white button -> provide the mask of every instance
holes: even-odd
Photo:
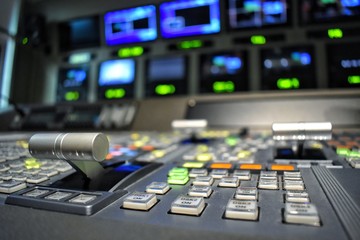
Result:
[[[251,176],[250,171],[246,170],[235,170],[233,174],[233,177],[237,177],[240,180],[250,180],[251,178]]]
[[[258,209],[257,202],[255,201],[245,201],[241,200],[231,199],[228,203],[226,207],[225,216],[227,218],[237,219],[246,220],[256,220],[258,217]]]
[[[284,180],[284,189],[289,190],[304,190],[304,185],[303,181],[298,181],[288,180]]]
[[[301,173],[299,172],[292,172],[284,171],[283,176],[284,174],[284,178],[287,177],[301,178]]]
[[[360,168],[360,159],[353,159],[350,161],[350,165],[354,168]]]
[[[48,178],[47,176],[35,175],[33,176],[28,176],[26,180],[29,183],[37,184],[45,181],[49,179]]]
[[[187,215],[196,215],[196,216],[201,214],[205,207],[205,202],[203,198],[201,197],[194,197],[181,195],[172,203],[171,208],[171,212],[174,213],[182,214]]]
[[[275,171],[261,171],[260,173],[260,177],[263,178],[273,178],[275,177],[276,179],[277,175],[277,172]]]
[[[317,226],[320,226],[320,219],[316,208],[313,204],[299,203],[286,203],[285,208],[284,216],[285,220],[285,222],[290,223],[301,224]]]
[[[188,194],[189,196],[202,197],[209,197],[212,192],[212,191],[211,187],[207,186],[192,186],[189,190]]]
[[[228,176],[228,170],[222,169],[215,169],[213,170],[212,171],[210,175],[214,178],[217,179],[219,179],[223,177]]]
[[[241,200],[254,200],[254,201],[258,199],[258,191],[256,187],[239,187],[236,192],[235,194],[235,198]]]
[[[148,210],[153,206],[156,204],[157,200],[156,195],[151,193],[134,192],[125,198],[123,204],[123,208],[138,210]]]
[[[206,176],[208,175],[208,171],[205,169],[192,169],[189,173],[189,177],[193,177],[194,178],[200,176]]]
[[[258,184],[258,188],[263,189],[267,189],[274,190],[278,189],[278,185],[277,180],[266,180],[260,179],[260,180]]]
[[[12,193],[20,190],[26,188],[26,183],[13,180],[9,180],[11,181],[4,181],[1,183],[0,184],[0,192],[3,193]]]
[[[146,191],[147,193],[164,194],[169,191],[170,188],[168,184],[164,182],[152,182],[150,185],[146,186]]]
[[[60,192],[56,192],[45,197],[45,199],[51,200],[60,201],[72,195],[73,194],[68,192],[64,192],[58,191]]]
[[[84,204],[88,203],[96,199],[97,196],[93,195],[85,194],[79,194],[79,195],[69,200],[69,202],[73,203],[77,203]]]
[[[289,202],[305,203],[310,202],[309,196],[307,192],[301,191],[287,191],[286,194],[286,201]]]
[[[41,189],[34,189],[34,190],[27,192],[21,195],[28,197],[37,197],[45,194],[50,192],[49,190]]]
[[[214,180],[211,176],[198,176],[200,177],[196,177],[194,181],[192,183],[193,185],[206,186],[211,186],[213,184]]]
[[[220,187],[231,187],[235,188],[239,186],[239,182],[240,182],[238,178],[236,177],[222,177],[218,185]]]

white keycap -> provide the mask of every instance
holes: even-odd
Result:
[[[156,195],[151,193],[134,192],[126,197],[124,200],[123,204],[123,208],[138,210],[148,210],[156,204],[157,200]]]
[[[169,191],[170,187],[169,186],[166,182],[153,182],[147,186],[146,187],[146,191],[147,193],[164,194]]]
[[[79,194],[79,195],[69,200],[69,202],[73,203],[86,204],[96,199],[98,197],[94,195],[84,194]]]
[[[204,186],[211,186],[213,184],[214,180],[211,176],[198,176],[200,177],[196,177],[192,183],[193,185]]]
[[[245,201],[241,200],[231,199],[228,203],[226,207],[225,216],[227,218],[235,219],[248,220],[257,220],[258,216],[258,209],[257,202],[255,201]]]
[[[45,194],[50,192],[49,190],[43,189],[34,189],[30,191],[23,194],[21,195],[28,197],[34,197],[34,198]]]
[[[224,177],[222,178],[221,178],[219,183],[218,186],[221,187],[230,187],[234,188],[238,187],[240,182],[238,178],[236,177]]]
[[[228,176],[228,170],[222,169],[215,169],[209,174],[215,179],[220,179],[220,178]]]
[[[288,202],[305,203],[310,202],[309,196],[307,192],[301,191],[287,191],[286,194],[286,201]]]
[[[320,226],[320,219],[316,208],[315,205],[311,204],[303,203],[286,203],[285,206],[284,218],[286,223],[302,224],[316,226]]]
[[[202,197],[206,197],[206,198],[210,196],[212,192],[212,191],[211,187],[207,186],[193,186],[189,189],[188,194],[189,196]]]
[[[188,215],[195,215],[197,216],[201,214],[205,207],[205,202],[203,198],[201,197],[195,197],[180,195],[171,205],[171,212],[174,213]]]
[[[206,176],[208,175],[208,171],[205,169],[192,169],[189,173],[189,177],[196,178],[194,177],[202,176]]]
[[[233,174],[233,177],[237,177],[240,180],[250,180],[251,178],[251,176],[250,171],[246,170],[235,170]]]
[[[278,189],[278,184],[277,180],[263,180],[261,178],[258,184],[258,188],[263,189],[275,190]]]
[[[235,194],[235,198],[241,200],[252,200],[256,201],[258,198],[258,191],[256,187],[239,187],[236,192]]]
[[[45,199],[49,200],[60,201],[65,199],[71,196],[73,194],[69,192],[65,192],[59,191],[54,193],[53,193],[45,197]]]
[[[284,180],[284,189],[287,190],[300,190],[298,191],[304,190],[304,185],[303,181],[298,181],[288,180]]]

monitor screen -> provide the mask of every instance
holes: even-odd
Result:
[[[360,18],[360,0],[302,0],[300,8],[301,11],[300,16],[302,24],[306,24],[326,22],[337,22],[341,20],[352,20],[355,18]]]
[[[82,87],[86,85],[87,85],[88,77],[88,68],[67,68],[65,69],[61,69],[60,72],[60,83],[62,88],[69,88]]]
[[[186,62],[184,57],[180,57],[176,56],[174,57],[165,57],[161,58],[151,59],[148,64],[148,82],[165,81],[183,80],[185,78],[186,70]]]
[[[329,87],[334,88],[360,88],[360,50],[359,46],[360,42],[354,42],[352,43],[333,44],[327,46],[328,71],[329,77]]]
[[[261,88],[265,90],[273,90],[277,89],[282,90],[292,89],[313,88],[317,86],[315,79],[315,68],[314,51],[311,46],[299,46],[295,47],[276,47],[264,50],[261,51],[262,75],[262,84]]]
[[[160,13],[161,33],[164,38],[172,38],[198,35],[211,34],[220,32],[220,13],[219,0],[210,0],[206,1],[202,0],[179,0],[162,3],[160,6]]]
[[[230,29],[241,29],[248,28],[274,26],[287,24],[289,19],[289,0],[228,0],[228,22]]]
[[[91,47],[99,46],[100,44],[99,19],[98,15],[93,17],[89,17],[77,19],[66,22],[60,23],[58,27],[59,35],[59,47],[61,51],[75,50],[75,49]]]
[[[100,87],[105,86],[124,85],[131,84],[134,82],[135,78],[135,61],[132,59],[117,59],[115,60],[109,60],[101,63],[100,66],[98,84]]]
[[[105,40],[108,45],[113,45],[131,43],[143,42],[155,40],[157,37],[156,8],[155,5],[150,5],[146,6],[142,6],[134,8],[127,9],[109,12],[104,15],[105,33]]]

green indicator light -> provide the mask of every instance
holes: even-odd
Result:
[[[24,45],[28,44],[29,40],[29,38],[28,37],[24,37],[22,40],[22,44]]]
[[[160,84],[162,85],[157,85],[155,89],[155,93],[159,95],[170,95],[175,93],[176,89],[174,85],[170,84]]]
[[[356,158],[360,158],[360,152],[358,151],[350,151],[348,154],[349,157]]]
[[[328,37],[331,39],[339,39],[343,38],[343,31],[339,28],[336,28],[332,29],[328,29]]]
[[[118,50],[118,55],[120,58],[124,58],[132,56],[131,55],[131,49],[129,48],[123,48]]]
[[[201,48],[203,46],[203,42],[200,40],[192,40],[190,41],[184,41],[179,44],[178,43],[178,48],[180,49],[184,49]]]
[[[170,170],[168,174],[170,176],[174,176],[183,175],[187,176],[188,174],[188,169],[186,168],[174,168]]]
[[[348,156],[350,152],[350,150],[346,148],[337,148],[336,153],[341,156]]]
[[[69,91],[71,92],[66,92],[64,97],[66,101],[75,101],[79,99],[79,94],[80,96],[79,92],[75,91]]]
[[[238,138],[237,138],[233,136],[230,136],[226,138],[225,141],[226,144],[232,147],[236,145],[237,145],[238,141]]]
[[[198,162],[187,162],[183,164],[182,167],[187,168],[200,168],[204,167],[204,163]]]
[[[124,97],[126,93],[126,91],[124,89],[120,88],[118,89],[107,89],[105,92],[105,98],[108,99],[119,99]]]
[[[300,87],[300,83],[298,78],[280,78],[279,80],[278,78],[277,85],[278,89],[298,89]]]
[[[257,45],[262,45],[266,44],[266,38],[264,36],[260,35],[256,35],[252,36],[250,40],[252,44]]]
[[[131,48],[131,55],[134,56],[141,56],[144,52],[144,48],[139,46],[138,46]]]
[[[72,54],[69,58],[69,63],[72,64],[77,64],[86,63],[90,61],[91,59],[91,54],[89,53],[75,53],[77,54]]]
[[[348,79],[349,84],[360,84],[360,75],[356,75],[352,76],[349,76]]]
[[[231,81],[227,81],[225,82],[221,81],[217,81],[213,83],[213,91],[216,93],[230,93],[235,91],[235,84]]]
[[[189,181],[189,177],[187,176],[170,176],[172,177],[168,177],[168,183],[171,184],[180,185],[184,185]]]

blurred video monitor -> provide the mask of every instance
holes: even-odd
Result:
[[[181,95],[187,93],[187,59],[183,56],[169,56],[167,57],[159,57],[148,60],[147,64],[146,87],[146,96],[158,96]]]
[[[136,68],[135,59],[117,59],[113,60],[108,60],[101,63],[99,68],[98,89],[98,98],[103,99],[113,100],[117,99],[133,97],[134,93],[134,85],[136,74],[135,75]]]
[[[201,93],[230,93],[240,91],[244,91],[248,90],[248,83],[247,60],[246,53],[243,51],[227,51],[225,52],[221,52],[210,54],[206,54],[202,55],[200,61],[201,67],[200,74],[200,81],[199,88]]]
[[[290,90],[314,88],[317,87],[315,75],[315,64],[313,47],[309,46],[298,46],[294,47],[274,47],[270,49],[261,50],[261,63],[262,73],[261,90]]]
[[[221,25],[220,22],[220,11],[219,0],[179,0],[175,1],[164,2],[160,6],[160,15],[161,33],[164,38],[173,38],[189,36],[211,34],[220,32]]]
[[[57,91],[57,101],[59,102],[86,101],[88,94],[89,68],[86,66],[82,67],[62,68],[59,72],[59,77]]]
[[[290,0],[227,0],[228,19],[229,29],[235,29],[258,28],[273,26],[280,26],[288,24],[290,18],[289,14],[290,8]]]
[[[59,34],[59,45],[60,51],[67,51],[84,48],[95,47],[100,45],[99,16],[94,16],[92,17],[88,17],[76,19],[70,21],[64,22],[59,24],[58,28]]]
[[[302,24],[306,24],[328,22],[336,22],[349,20],[360,19],[360,0],[302,0],[300,4],[300,20]]]
[[[329,87],[334,88],[360,88],[360,42],[354,42],[352,43],[332,44],[327,46],[328,71],[329,77]]]
[[[129,44],[132,43],[145,42],[154,40],[157,38],[156,7],[153,5],[149,5],[147,6],[141,6],[133,8],[109,12],[104,15],[105,34],[105,38],[107,45]]]

